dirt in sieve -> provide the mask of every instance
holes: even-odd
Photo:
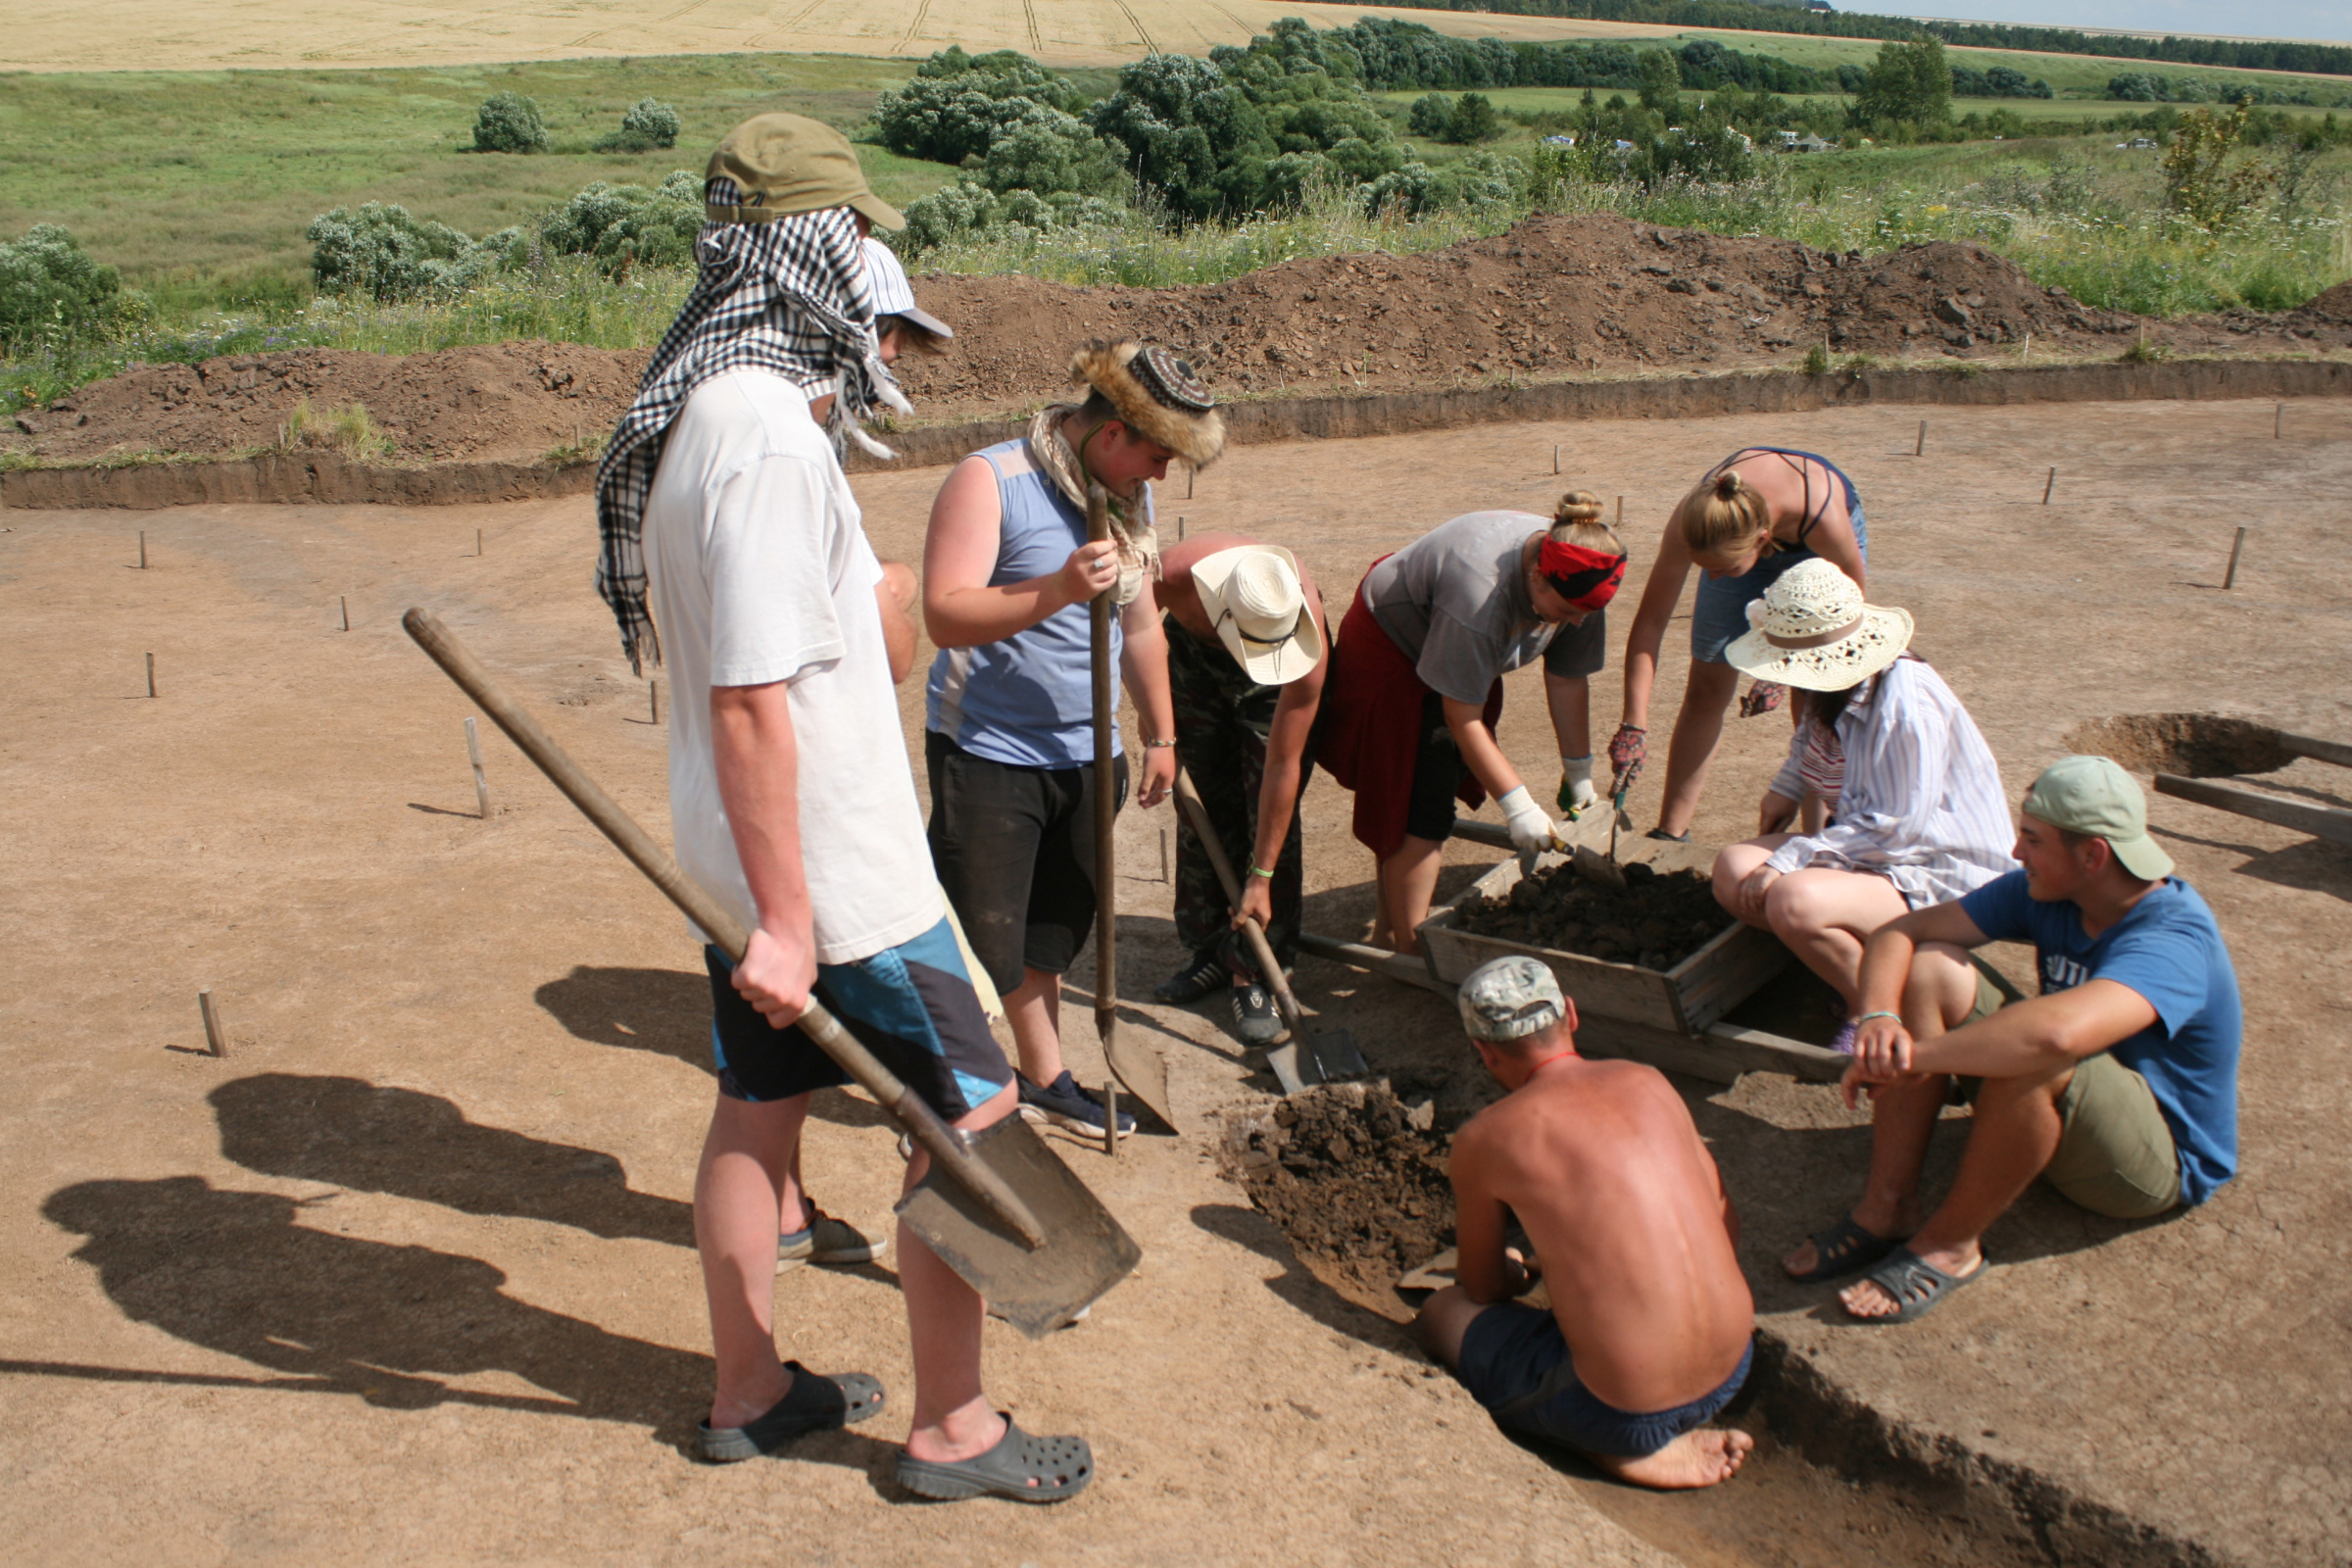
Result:
[[[1821,342],[1837,353],[1936,362],[2019,353],[2030,336],[2036,355],[2108,358],[2139,339],[2185,352],[2352,347],[2352,311],[2341,287],[2296,312],[2160,321],[2093,308],[2034,282],[2012,263],[1979,246],[1936,241],[1866,259],[1763,237],[1727,237],[1603,216],[1529,218],[1503,234],[1419,255],[1357,254],[1294,260],[1211,287],[1076,287],[1024,276],[923,275],[916,287],[923,306],[957,328],[943,357],[901,361],[900,374],[923,423],[999,417],[1062,396],[1071,349],[1088,338],[1141,334],[1182,347],[1222,396],[1450,388],[1519,375],[1542,378],[1789,365]],[[648,354],[514,341],[398,358],[313,348],[145,368],[86,387],[0,432],[0,446],[67,464],[148,450],[213,457],[269,446],[301,398],[318,409],[360,403],[394,443],[393,462],[525,461],[611,427],[632,397]]]
[[[1622,894],[1577,874],[1565,861],[1519,880],[1501,900],[1471,893],[1454,906],[1454,926],[1472,934],[1661,970],[1671,969],[1722,932],[1729,923],[1705,873],[1690,869],[1659,872],[1639,861],[1623,865],[1627,886]]]
[[[1436,1129],[1432,1102],[1409,1108],[1389,1084],[1325,1085],[1277,1102],[1268,1114],[1249,1117],[1233,1129],[1232,1144],[1238,1173],[1253,1203],[1276,1223],[1320,1277],[1355,1300],[1393,1317],[1399,1311],[1393,1290],[1396,1277],[1453,1244],[1454,1204],[1446,1167],[1450,1136]]]

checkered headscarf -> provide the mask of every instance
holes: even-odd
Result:
[[[837,449],[850,438],[882,458],[896,456],[857,427],[882,404],[905,412],[910,408],[878,356],[872,295],[854,213],[845,207],[783,217],[761,224],[706,223],[696,242],[700,276],[648,365],[636,399],[620,418],[599,467],[595,488],[601,543],[597,588],[615,615],[632,669],[641,672],[645,656],[660,663],[659,638],[651,618],[642,541],[643,517],[669,426],[696,386],[711,376],[749,367],[770,370],[797,384],[811,399],[836,395],[828,429]],[[732,180],[711,180],[706,199],[726,206],[738,200]]]

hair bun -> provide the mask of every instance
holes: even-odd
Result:
[[[1739,497],[1743,489],[1743,481],[1736,471],[1728,469],[1715,477],[1714,493],[1718,500],[1730,501]]]
[[[1555,511],[1554,523],[1596,522],[1603,515],[1603,505],[1598,496],[1583,491],[1572,491],[1563,495]]]

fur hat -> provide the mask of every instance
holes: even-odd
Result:
[[[1093,340],[1077,351],[1071,362],[1071,380],[1090,386],[1110,401],[1131,432],[1164,447],[1196,469],[1208,466],[1222,453],[1225,431],[1210,395],[1199,379],[1193,366],[1163,346],[1122,341]]]

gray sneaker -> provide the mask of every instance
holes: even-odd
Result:
[[[1279,1015],[1270,991],[1265,985],[1253,979],[1234,983],[1229,989],[1230,1004],[1236,1038],[1246,1046],[1258,1049],[1269,1046],[1279,1039],[1285,1026]]]
[[[807,1203],[811,1224],[800,1231],[779,1234],[776,1270],[780,1274],[806,1264],[844,1266],[875,1261],[887,1249],[887,1239],[869,1236],[852,1224],[824,1213],[812,1202]]]

